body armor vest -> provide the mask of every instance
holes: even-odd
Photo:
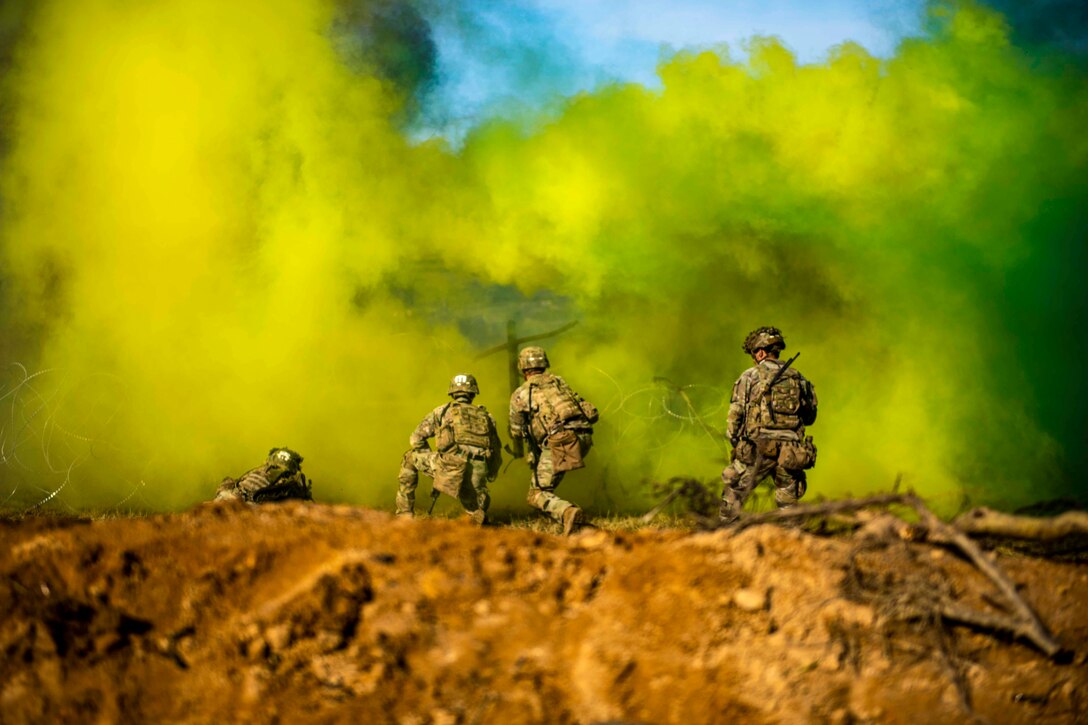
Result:
[[[448,405],[441,418],[441,427],[436,437],[436,445],[440,451],[448,450],[455,445],[464,445],[489,450],[491,443],[491,425],[489,415],[483,407],[465,403],[453,402]]]
[[[762,400],[756,403],[764,389],[777,372],[777,368],[761,365],[757,367],[759,383],[750,393],[750,402],[746,414],[746,418],[749,435],[755,435],[760,429],[775,430],[800,430],[803,426],[801,411],[803,406],[800,374],[791,368],[787,369],[766,395],[762,395]]]
[[[590,427],[591,422],[573,390],[558,378],[549,374],[543,374],[534,378],[531,383],[530,392],[530,409],[534,402],[538,407],[538,413],[532,417],[531,427],[534,438],[542,442],[555,433],[573,423],[581,423],[580,427]]]

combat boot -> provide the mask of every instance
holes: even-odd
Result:
[[[720,505],[719,510],[719,526],[727,526],[736,521],[739,517],[739,513],[730,506],[727,502],[723,500]]]
[[[570,536],[583,521],[583,513],[581,509],[572,505],[564,511],[562,518],[563,520],[563,536]]]

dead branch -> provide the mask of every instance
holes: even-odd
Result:
[[[954,519],[952,523],[956,528],[971,536],[986,536],[1047,542],[1052,542],[1071,536],[1088,536],[1088,513],[1080,511],[1071,511],[1053,518],[1045,517],[1039,518],[1006,514],[983,507],[971,510]]]
[[[942,600],[935,607],[936,613],[946,620],[968,625],[993,632],[1001,632],[1011,635],[1030,639],[1030,634],[1025,626],[1018,619],[1005,615],[978,611],[951,601]]]
[[[808,505],[802,505],[744,516],[729,526],[736,532],[751,526],[767,523],[804,519],[829,515],[847,513],[873,507],[885,506],[898,504],[911,505],[906,494],[883,494],[865,498],[840,500]]]
[[[680,496],[682,489],[678,487],[671,492],[661,501],[645,514],[638,520],[643,523],[648,523],[667,506]]]
[[[736,531],[758,524],[802,519],[859,510],[873,506],[906,505],[915,510],[931,539],[946,542],[961,551],[997,588],[1015,615],[1018,625],[1015,631],[1028,640],[1049,657],[1053,657],[1061,651],[1060,645],[1055,641],[1032,609],[1016,590],[1016,586],[994,562],[960,529],[942,521],[915,494],[886,494],[866,498],[828,502],[820,504],[793,507],[744,517],[731,526]]]
[[[1032,609],[1017,591],[1015,586],[998,566],[964,533],[955,527],[942,521],[915,494],[908,494],[905,501],[914,508],[930,531],[938,532],[952,543],[964,554],[994,583],[1018,616],[1025,628],[1024,635],[1049,657],[1054,657],[1061,649],[1060,645],[1053,639]]]

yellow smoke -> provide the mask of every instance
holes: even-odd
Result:
[[[152,3],[91,0],[42,5],[7,83],[16,108],[13,143],[3,175],[5,266],[23,317],[42,331],[40,367],[56,371],[54,470],[75,461],[64,499],[74,506],[108,506],[135,489],[151,507],[178,508],[210,496],[219,477],[256,465],[270,446],[287,444],[303,453],[319,499],[389,506],[407,434],[443,396],[450,375],[471,370],[481,378],[484,402],[505,422],[505,360],[475,361],[476,347],[461,335],[456,304],[477,304],[468,285],[514,285],[526,296],[545,288],[572,301],[584,325],[549,348],[559,373],[606,408],[597,450],[572,490],[585,497],[616,481],[601,506],[640,504],[640,480],[684,473],[711,479],[721,468],[719,445],[662,399],[653,376],[727,389],[747,363],[738,347],[746,331],[762,324],[780,325],[824,403],[815,433],[821,451],[811,490],[828,495],[886,488],[900,471],[924,493],[956,498],[973,463],[965,431],[979,418],[990,422],[986,450],[1000,449],[1009,416],[985,376],[967,372],[994,360],[978,290],[962,290],[936,265],[954,236],[954,255],[976,257],[986,277],[1022,253],[1014,233],[1036,199],[1020,189],[1017,205],[980,218],[976,189],[1026,136],[1031,110],[1011,107],[1011,95],[1047,108],[1055,91],[1034,83],[1015,62],[996,17],[968,7],[938,37],[909,43],[888,63],[846,43],[823,65],[801,66],[774,40],[754,40],[747,65],[719,53],[681,54],[662,65],[663,92],[621,85],[580,97],[528,130],[499,123],[478,128],[459,153],[434,144],[412,146],[392,122],[398,103],[394,90],[345,66],[327,38],[335,7],[328,2],[168,0]],[[519,463],[495,485],[499,503],[520,501],[527,476]],[[1036,463],[1050,455],[1049,442],[1030,425],[1020,432]],[[445,300],[456,307],[445,317],[420,311]]]

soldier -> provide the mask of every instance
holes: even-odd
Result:
[[[743,345],[744,352],[752,356],[755,365],[744,372],[734,385],[728,414],[727,435],[733,446],[733,462],[721,473],[724,485],[719,513],[721,523],[730,523],[738,517],[748,496],[762,480],[773,473],[776,503],[781,508],[792,506],[804,495],[807,485],[805,470],[815,465],[816,450],[811,437],[805,437],[805,427],[814,423],[817,415],[817,399],[813,386],[793,367],[779,360],[779,355],[786,346],[780,331],[773,327],[761,327],[749,334]]]
[[[486,512],[491,501],[486,482],[495,481],[502,462],[501,447],[494,419],[484,407],[471,402],[479,392],[475,376],[457,374],[451,381],[447,391],[452,401],[436,408],[422,420],[410,437],[411,448],[404,456],[398,478],[399,488],[396,497],[396,515],[414,516],[415,492],[420,471],[433,478],[433,490],[458,498],[476,523],[482,525],[486,523]],[[437,450],[431,450],[427,441],[434,436]]]
[[[510,435],[515,439],[523,439],[529,444],[526,456],[532,475],[527,499],[529,504],[562,525],[564,535],[569,535],[584,521],[581,508],[556,496],[554,492],[567,471],[584,467],[584,459],[592,445],[592,425],[597,422],[599,416],[597,408],[577,394],[562,378],[547,372],[549,361],[543,347],[529,346],[519,352],[518,365],[526,381],[512,394],[509,415]]]
[[[302,457],[296,452],[285,447],[271,449],[265,464],[247,472],[237,479],[226,477],[219,486],[214,501],[240,500],[253,503],[261,503],[291,499],[312,501],[311,483],[301,471]]]

